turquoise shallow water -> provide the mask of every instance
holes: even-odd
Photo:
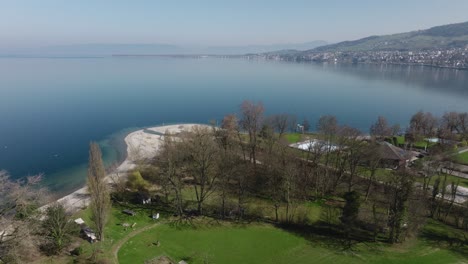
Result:
[[[368,65],[321,65],[286,63],[270,61],[252,61],[240,59],[189,59],[158,57],[105,57],[101,58],[0,58],[0,167],[9,171],[15,179],[30,174],[45,173],[45,182],[52,190],[66,193],[84,184],[88,145],[91,140],[102,143],[105,159],[109,164],[125,157],[122,145],[123,136],[133,129],[165,123],[178,123],[189,122],[206,123],[213,119],[220,120],[225,114],[237,112],[241,102],[246,99],[264,102],[268,114],[284,112],[294,114],[301,120],[307,118],[313,124],[322,114],[335,114],[341,123],[354,126],[366,132],[378,115],[384,115],[392,122],[405,126],[413,113],[420,110],[441,114],[446,111],[468,111],[468,71],[421,67],[389,65],[384,66]]]

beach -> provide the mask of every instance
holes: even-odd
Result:
[[[137,166],[135,162],[148,160],[154,157],[158,152],[164,139],[164,134],[168,133],[175,134],[185,131],[191,130],[194,126],[201,126],[198,124],[176,124],[178,125],[156,126],[135,131],[127,135],[124,140],[127,146],[127,157],[115,170],[106,176],[108,182],[111,184],[114,177],[126,177],[127,172],[131,171]],[[74,213],[86,207],[89,203],[89,196],[86,185],[83,187],[57,200],[56,202],[63,204],[67,211],[71,213]],[[50,204],[42,206],[41,210],[45,210]]]

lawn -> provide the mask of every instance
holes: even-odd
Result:
[[[445,175],[447,176],[446,183],[446,185],[450,185],[453,181],[456,185],[456,183],[459,183],[459,186],[468,188],[468,179],[463,178],[451,175],[442,174],[440,175],[433,175],[430,180],[429,185],[433,185],[436,179],[440,177],[440,181],[441,185],[444,179]],[[384,181],[388,180],[388,179],[394,171],[388,169],[378,168],[376,172],[375,179],[379,181]],[[359,170],[360,175],[365,177],[369,177],[370,173],[371,172],[367,170],[363,167],[360,167]],[[415,181],[419,183],[423,183],[425,178],[421,177],[417,177],[416,176]]]
[[[300,141],[301,141],[302,135],[303,134],[297,133],[288,133],[284,135],[286,139],[290,144],[296,143]]]
[[[452,182],[457,183],[459,183],[459,186],[468,188],[468,179],[458,177],[450,175],[443,174],[441,175],[436,175],[432,176],[429,185],[433,185],[437,178],[440,178],[440,184],[442,184],[446,175],[447,177],[446,182],[446,186],[452,184]],[[425,180],[421,177],[417,177],[416,180],[418,182],[423,183],[424,181]]]
[[[456,157],[456,161],[462,164],[464,164],[468,165],[468,152],[464,152],[455,156]]]
[[[197,228],[188,227],[176,228],[167,224],[159,226],[133,237],[124,244],[118,253],[119,263],[143,263],[147,260],[163,255],[171,258],[177,262],[183,259],[190,263],[321,263],[344,263],[348,264],[365,262],[372,263],[466,263],[463,253],[436,246],[428,242],[424,238],[395,246],[390,246],[386,244],[360,244],[352,251],[343,251],[335,245],[327,244],[326,239],[317,238],[309,240],[270,225],[261,224],[238,225],[227,223],[221,223],[213,225],[197,224]],[[159,246],[153,245],[159,241]],[[428,230],[432,235],[432,230]]]
[[[134,206],[126,207],[127,206],[114,205],[111,210],[111,214],[105,228],[105,240],[100,245],[103,254],[102,258],[111,259],[112,257],[112,249],[118,241],[124,238],[131,232],[155,224],[155,221],[151,219],[151,210],[142,208],[138,208]],[[90,219],[90,211],[89,208],[78,213],[74,218],[81,217],[86,223],[88,225],[92,226]],[[84,255],[90,256],[95,244],[91,244],[83,240],[81,245]],[[135,216],[130,216],[122,213],[122,209],[130,209],[137,213]],[[133,228],[125,228],[121,225],[124,223],[131,225],[135,224]],[[162,218],[166,218],[166,214],[162,213]]]
[[[425,141],[427,140],[423,140],[421,141],[416,142],[412,145],[416,148],[424,149],[424,148],[433,146],[434,145],[438,143],[431,142]],[[405,136],[396,136],[397,146],[399,146],[404,145],[406,141]],[[390,143],[394,143],[393,141]]]

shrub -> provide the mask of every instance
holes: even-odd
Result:
[[[149,188],[150,184],[144,179],[139,171],[136,171],[134,172],[128,176],[127,185],[130,189],[141,191],[142,190],[146,190]]]
[[[83,252],[83,248],[80,246],[77,247],[70,252],[71,255],[74,256],[80,256]]]

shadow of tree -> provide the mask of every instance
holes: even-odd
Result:
[[[430,229],[423,229],[421,233],[420,232],[420,237],[424,239],[427,243],[433,246],[446,249],[463,256],[468,259],[468,235],[462,231],[456,232],[456,230],[440,229],[436,229],[432,228]]]
[[[370,248],[375,252],[380,251],[379,247],[377,247],[370,233],[366,231],[358,229],[351,234],[351,247],[349,242],[345,237],[343,230],[339,225],[331,225],[319,221],[312,225],[302,224],[277,224],[276,227],[298,236],[302,237],[315,246],[323,247],[338,253],[349,252],[354,252],[357,245],[362,244]]]

